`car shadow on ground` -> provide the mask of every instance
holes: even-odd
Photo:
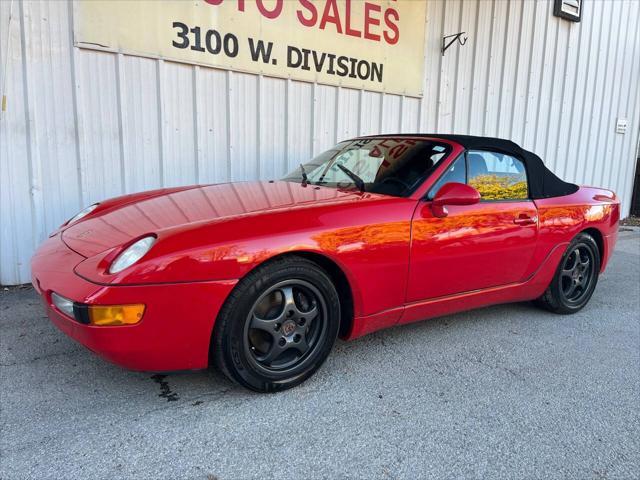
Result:
[[[0,366],[6,369],[16,368],[28,376],[46,375],[57,378],[59,384],[79,390],[78,395],[85,396],[107,391],[111,395],[128,397],[133,395],[154,396],[158,402],[166,402],[174,405],[188,403],[196,406],[221,396],[242,398],[254,394],[230,381],[214,368],[198,371],[166,372],[133,372],[109,363],[69,338],[55,328],[45,316],[37,294],[29,287],[2,292],[3,299],[2,314],[7,318],[10,311],[13,322],[3,325],[3,339],[0,351]],[[394,360],[424,346],[450,341],[467,336],[466,330],[478,328],[479,322],[484,329],[514,331],[513,318],[534,316],[552,319],[555,315],[535,309],[530,303],[517,303],[486,308],[393,327],[389,329],[373,333],[349,342],[338,340],[326,364],[321,371],[297,389],[314,390],[318,388],[328,388],[342,375],[365,369],[372,363],[385,362],[391,369],[396,368]]]

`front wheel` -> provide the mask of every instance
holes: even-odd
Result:
[[[270,262],[258,268],[240,281],[223,306],[216,323],[212,352],[216,365],[232,380],[252,390],[263,392],[283,390],[299,384],[312,375],[326,359],[337,336],[340,318],[339,298],[334,286],[326,272],[314,263],[301,257],[284,257]]]
[[[555,275],[551,283],[545,292],[535,303],[539,306],[555,313],[566,314],[576,313],[588,303],[595,289],[598,279],[601,259],[598,247],[592,236],[586,233],[580,233],[573,240],[565,252],[562,258]]]

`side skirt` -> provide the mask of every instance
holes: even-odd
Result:
[[[346,339],[354,339],[369,333],[398,324],[405,324],[491,305],[498,304],[532,300],[541,296],[552,280],[558,265],[568,243],[562,243],[555,246],[538,269],[526,281],[479,290],[430,299],[409,304],[372,315],[355,318],[352,330]]]

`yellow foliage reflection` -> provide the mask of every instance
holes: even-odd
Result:
[[[470,178],[468,183],[478,191],[483,199],[488,200],[523,199],[526,199],[528,194],[526,181],[520,176],[485,174]]]

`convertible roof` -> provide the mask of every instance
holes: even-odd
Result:
[[[547,198],[567,195],[574,193],[578,190],[578,186],[564,181],[559,178],[545,166],[540,157],[533,153],[522,148],[512,141],[498,138],[448,134],[426,134],[402,134],[376,135],[368,138],[399,137],[426,137],[456,142],[468,150],[488,150],[506,154],[517,157],[525,163],[527,170],[530,194],[532,198]]]

